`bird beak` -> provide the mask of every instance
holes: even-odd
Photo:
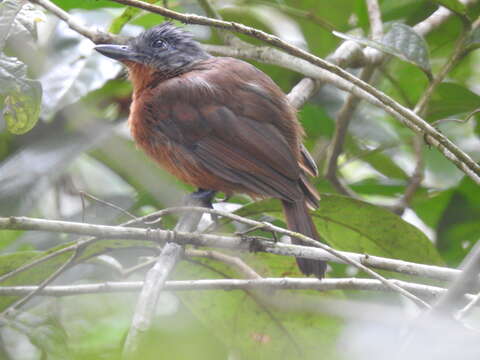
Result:
[[[141,56],[130,48],[129,46],[125,45],[112,45],[99,45],[95,46],[95,50],[104,55],[113,59],[120,61],[128,61],[139,62]]]

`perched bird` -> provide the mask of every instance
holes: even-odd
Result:
[[[95,49],[102,54],[125,64],[129,71],[129,77],[133,85],[133,97],[130,111],[129,124],[134,139],[144,151],[167,170],[183,181],[200,189],[198,194],[211,197],[217,190],[228,195],[235,193],[245,193],[255,198],[273,197],[281,200],[289,229],[316,239],[320,239],[307,209],[317,207],[319,196],[307,179],[307,174],[317,176],[317,168],[312,158],[302,144],[303,129],[296,117],[296,111],[289,103],[284,93],[267,75],[247,62],[227,57],[214,57],[205,52],[189,33],[169,23],[165,23],[148,30],[134,38],[126,45],[98,45]],[[324,262],[303,258],[297,258],[298,267],[305,274],[323,278],[326,266]],[[296,244],[303,244],[299,239],[291,239]]]

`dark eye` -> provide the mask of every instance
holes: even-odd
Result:
[[[166,48],[167,46],[167,45],[166,41],[162,40],[163,39],[159,39],[154,41],[153,40],[152,47],[157,48]]]

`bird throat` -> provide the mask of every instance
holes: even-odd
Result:
[[[152,67],[143,64],[132,62],[125,62],[125,64],[128,68],[129,77],[132,83],[134,92],[133,96],[136,97],[143,93],[146,90],[151,89],[157,85],[161,80],[166,78],[156,69]]]

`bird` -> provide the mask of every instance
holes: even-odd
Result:
[[[216,57],[207,53],[188,31],[167,21],[146,30],[122,45],[112,44],[97,45],[94,49],[103,55],[121,62],[127,67],[133,90],[128,122],[132,136],[138,146],[166,170],[184,182],[198,188],[196,194],[211,199],[217,191],[229,196],[238,193],[245,193],[254,199],[275,198],[281,201],[288,229],[321,241],[308,209],[317,209],[320,198],[316,190],[309,182],[307,176],[318,176],[318,171],[315,162],[302,143],[304,132],[294,109],[283,92],[268,75],[247,62],[232,57]],[[301,272],[306,275],[313,275],[320,279],[324,277],[326,265],[323,261],[298,257],[296,261]],[[293,244],[306,245],[301,239],[291,238]]]

